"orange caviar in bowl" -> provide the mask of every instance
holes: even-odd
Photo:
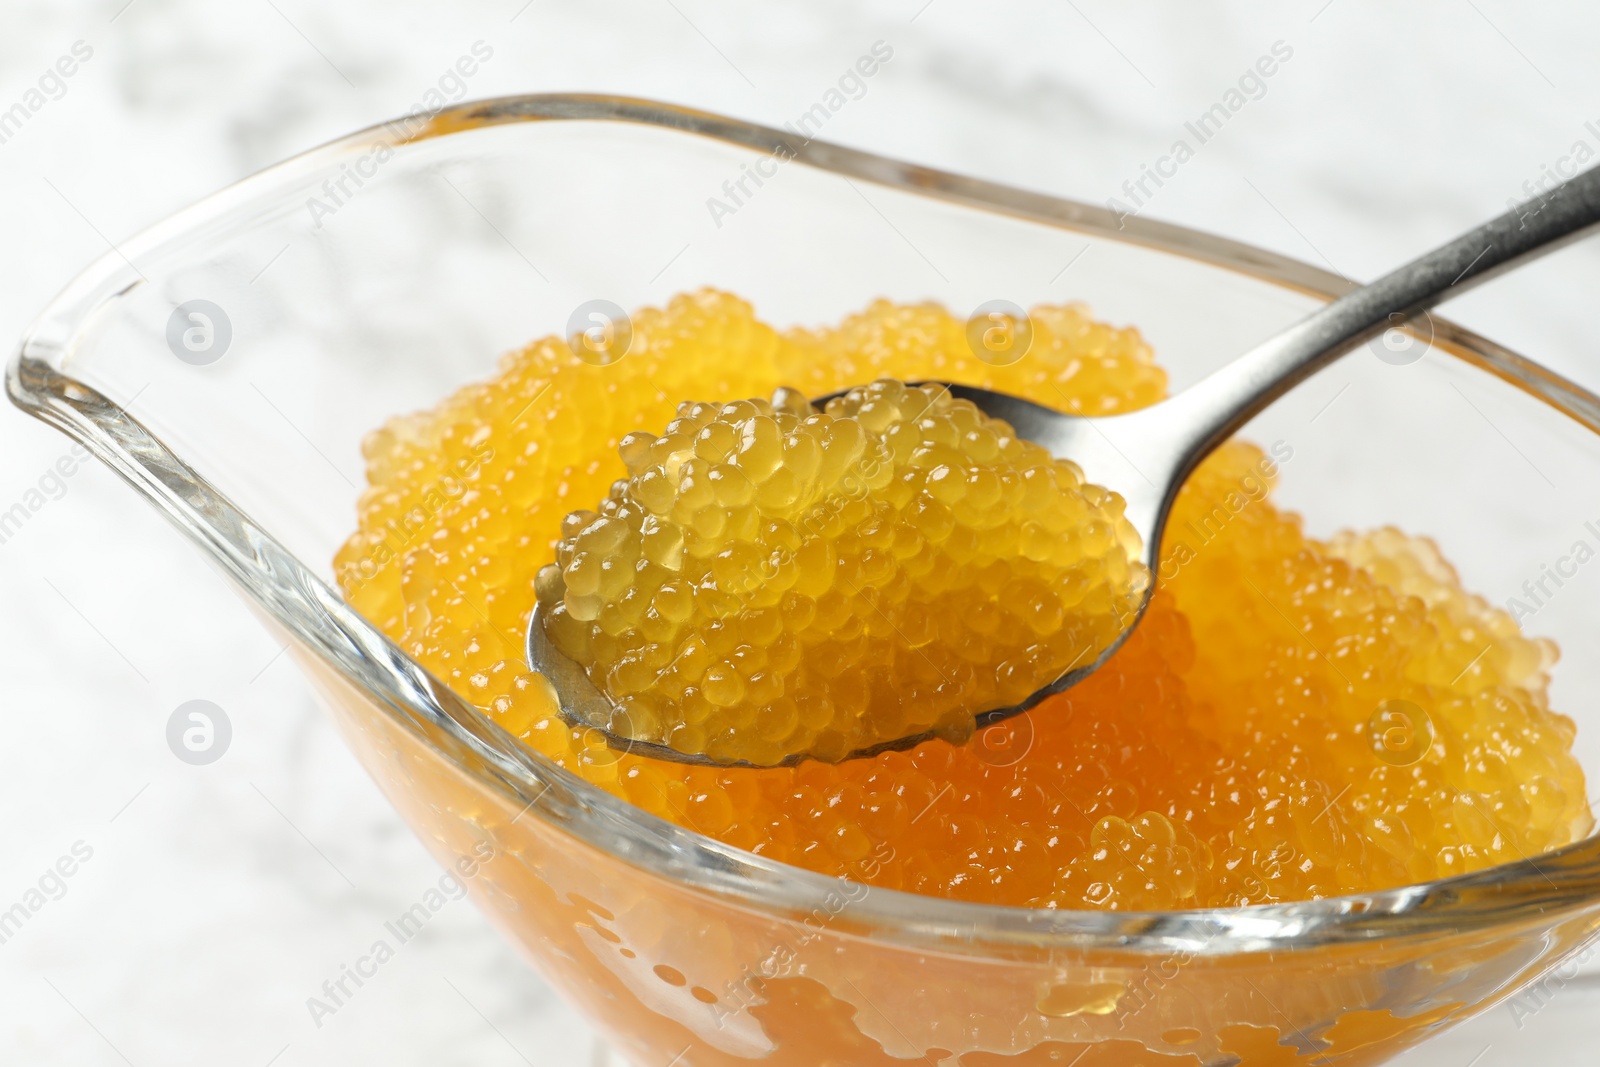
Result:
[[[702,291],[635,315],[629,354],[606,367],[586,364],[558,337],[507,355],[495,379],[465,388],[431,411],[398,419],[370,437],[359,527],[335,560],[345,595],[409,653],[533,749],[650,813],[770,858],[868,883],[968,901],[1055,908],[1174,909],[1305,899],[1414,883],[1537,854],[1581,838],[1593,827],[1569,719],[1550,709],[1547,683],[1555,646],[1523,635],[1508,615],[1467,593],[1432,543],[1388,529],[1315,540],[1268,496],[1286,449],[1230,443],[1206,461],[1182,490],[1161,553],[1160,589],[1130,640],[1084,683],[959,745],[940,740],[867,759],[763,769],[683,766],[619,753],[559,718],[548,685],[525,668],[522,640],[536,592],[555,593],[539,570],[557,563],[564,516],[607,499],[614,483],[642,475],[639,433],[659,434],[686,400],[738,401],[790,386],[809,396],[880,379],[965,381],[1088,415],[1132,410],[1164,396],[1165,376],[1136,332],[1097,324],[1079,307],[1036,307],[1027,358],[999,368],[973,356],[960,322],[939,306],[877,303],[833,329],[775,331],[731,295]],[[833,605],[839,634],[874,633],[870,597]],[[783,635],[745,643],[770,657]],[[984,593],[981,571],[954,578]],[[762,610],[740,602],[723,620]]]

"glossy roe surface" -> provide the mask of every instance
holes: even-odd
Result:
[[[1098,325],[1079,307],[1033,308],[1034,345],[1019,363],[996,368],[972,356],[960,321],[938,306],[877,303],[834,328],[774,332],[736,297],[704,290],[636,314],[630,354],[610,366],[589,366],[553,337],[506,356],[496,379],[460,390],[431,411],[396,419],[370,437],[359,527],[335,564],[345,595],[417,659],[533,748],[647,811],[771,858],[876,884],[964,900],[1064,908],[1163,909],[1289,900],[1397,886],[1534,855],[1585,835],[1592,825],[1570,720],[1548,707],[1552,643],[1523,636],[1507,614],[1466,592],[1431,542],[1388,529],[1315,540],[1268,496],[1290,446],[1231,443],[1212,456],[1183,489],[1163,547],[1160,590],[1130,641],[1084,684],[958,747],[941,741],[867,760],[763,770],[696,768],[619,755],[559,720],[543,680],[525,670],[522,643],[538,570],[553,561],[563,515],[604,497],[628,471],[617,451],[625,434],[666,426],[684,399],[764,397],[786,384],[813,395],[885,377],[959,381],[1011,392],[1063,410],[1105,415],[1146,405],[1165,395],[1165,377],[1136,331]],[[869,625],[854,609],[839,625]]]

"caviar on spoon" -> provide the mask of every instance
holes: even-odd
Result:
[[[1094,661],[1126,631],[1149,586],[1138,535],[1122,514],[1122,499],[1084,481],[1082,472],[936,384],[914,387],[886,379],[813,407],[798,391],[780,388],[770,402],[684,403],[663,434],[631,433],[620,444],[628,473],[597,510],[568,515],[555,561],[537,577],[541,632],[557,654],[584,667],[611,733],[717,761],[771,765],[801,753],[835,759],[894,738],[934,733],[959,742],[974,730],[972,707],[999,708],[1027,698],[1039,682]]]

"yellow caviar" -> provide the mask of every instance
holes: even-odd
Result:
[[[957,743],[970,737],[976,713],[1015,704],[1076,665],[1091,664],[1127,627],[1149,581],[1119,496],[1083,481],[1082,472],[941,388],[881,380],[830,400],[821,414],[797,391],[779,388],[770,402],[682,403],[662,436],[640,431],[622,438],[620,452],[628,471],[599,508],[567,515],[555,562],[540,572],[537,591],[548,635],[616,706],[611,732],[717,760],[771,766],[804,753],[828,760],[930,731]]]
[[[586,365],[558,338],[507,355],[498,376],[372,434],[359,528],[335,559],[347,598],[435,674],[537,751],[648,812],[779,861],[881,885],[965,900],[1045,907],[1147,909],[1240,905],[1380,889],[1533,856],[1587,834],[1592,824],[1571,721],[1548,706],[1552,643],[1523,636],[1507,614],[1466,593],[1432,543],[1389,530],[1314,540],[1268,494],[1293,445],[1229,444],[1207,459],[1181,492],[1162,547],[1159,589],[1127,643],[1081,685],[958,746],[940,740],[863,760],[768,769],[694,767],[619,755],[557,717],[547,685],[525,668],[522,643],[539,569],[554,562],[562,517],[630,475],[617,449],[628,433],[666,426],[684,399],[768,396],[786,382],[812,396],[878,378],[951,380],[1004,390],[1062,410],[1104,415],[1150,404],[1165,394],[1165,376],[1136,332],[1100,326],[1074,306],[1032,309],[1033,344],[1022,361],[996,368],[972,355],[961,322],[939,306],[877,303],[834,328],[776,333],[735,297],[704,290],[636,314],[629,354],[607,367]]]

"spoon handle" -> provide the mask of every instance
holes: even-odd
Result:
[[[1308,376],[1363,341],[1410,321],[1418,314],[1512,268],[1586,236],[1600,221],[1600,166],[1575,177],[1376,280],[1329,303],[1295,325],[1208,376],[1170,402],[1182,407],[1182,434],[1188,440],[1168,442],[1168,447],[1186,458],[1174,484],[1208,453],[1258,412]]]

